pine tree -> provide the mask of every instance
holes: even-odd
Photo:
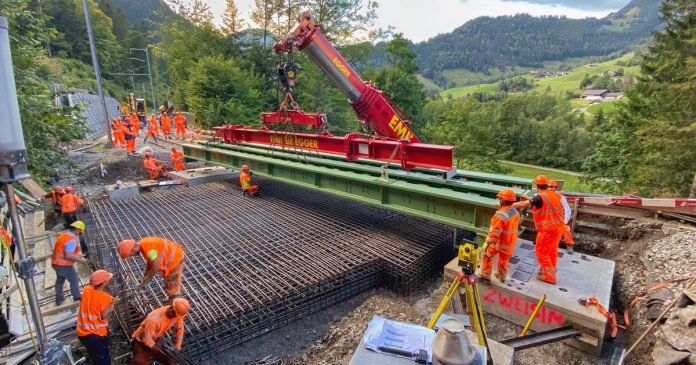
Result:
[[[237,6],[235,0],[227,0],[226,5],[225,11],[223,15],[223,34],[230,37],[234,42],[238,38],[241,33],[246,25],[246,23],[241,17]]]

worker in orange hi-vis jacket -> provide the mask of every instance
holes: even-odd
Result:
[[[52,191],[44,196],[44,198],[51,199],[52,206],[55,213],[59,215],[62,214],[62,198],[65,194],[65,190],[59,186],[55,186]]]
[[[563,232],[562,236],[565,243],[567,252],[572,255],[574,251],[573,247],[574,245],[574,239],[572,235],[570,226],[569,224],[572,217],[572,211],[569,205],[567,198],[562,194],[558,190],[558,184],[556,180],[551,180],[549,184],[549,189],[557,193],[561,196],[561,201],[563,208],[564,212],[563,225]]]
[[[190,305],[189,301],[183,298],[177,298],[172,301],[171,305],[167,305],[151,311],[132,335],[131,340],[131,349],[133,353],[131,365],[148,365],[153,360],[166,365],[171,365],[175,364],[174,360],[164,354],[161,348],[157,345],[157,341],[161,339],[171,328],[175,330],[174,338],[176,349],[181,350],[183,344],[184,330],[184,319],[190,309]]]
[[[240,184],[244,195],[248,195],[253,197],[258,195],[260,189],[258,185],[252,183],[251,174],[250,169],[248,165],[242,165],[242,171],[240,175]]]
[[[171,121],[169,115],[165,112],[167,111],[162,111],[160,118],[161,127],[163,132],[164,138],[168,140],[171,139]]]
[[[111,359],[109,347],[109,318],[110,318],[117,300],[112,297],[106,290],[113,274],[105,270],[96,270],[90,276],[90,280],[89,285],[85,286],[83,291],[76,323],[76,330],[79,341],[86,347],[90,358],[93,365],[111,365]]]
[[[153,158],[150,152],[145,152],[145,159],[143,164],[145,168],[149,175],[149,179],[155,180],[161,177],[166,177],[167,173],[164,167],[160,161]]]
[[[126,148],[127,156],[135,156],[136,144],[137,132],[135,127],[137,124],[133,122],[133,118],[127,117],[126,116],[126,120],[122,124],[122,133],[124,134],[124,138],[126,143]]]
[[[185,125],[186,121],[186,117],[178,112],[175,112],[174,122],[176,126],[176,135],[177,139],[181,140],[185,137],[186,129]]]
[[[176,149],[176,147],[171,147],[171,150],[170,157],[172,161],[172,165],[175,171],[179,171],[187,169],[186,168],[186,166],[184,162],[184,156],[183,152]]]
[[[561,195],[553,191],[548,189],[549,181],[547,177],[543,175],[539,175],[534,180],[534,184],[537,186],[538,194],[532,198],[524,194],[520,197],[523,201],[513,204],[514,209],[523,209],[531,206],[537,235],[535,243],[535,253],[540,266],[540,271],[537,279],[547,283],[553,284],[557,283],[557,274],[558,247],[563,231],[563,209],[561,201]]]
[[[136,113],[132,113],[132,114],[129,118],[131,124],[136,136],[140,135],[139,134],[140,126],[140,120],[137,114]]]
[[[181,292],[181,281],[185,264],[184,260],[185,254],[182,246],[179,244],[164,238],[158,237],[146,237],[137,242],[130,239],[121,241],[118,246],[119,255],[123,260],[140,253],[147,263],[147,268],[140,286],[145,286],[156,274],[159,271],[164,279],[165,290],[170,300],[179,296]]]
[[[491,219],[491,223],[488,235],[486,239],[487,247],[482,258],[482,262],[480,279],[484,282],[490,282],[490,278],[493,266],[493,260],[497,255],[497,269],[494,275],[504,284],[506,278],[510,259],[514,254],[518,233],[520,215],[516,209],[512,206],[516,200],[516,195],[512,190],[506,189],[500,191],[497,195],[501,208],[497,210]]]
[[[126,143],[124,137],[122,129],[122,123],[120,119],[121,118],[114,118],[112,121],[112,130],[113,134],[114,146],[117,148],[124,148],[126,147]]]
[[[65,223],[64,225],[66,229],[74,222],[77,221],[77,217],[76,213],[78,209],[83,208],[84,202],[82,198],[75,194],[75,189],[69,186],[65,188],[65,195],[62,196],[61,201],[61,212],[63,216]]]
[[[147,122],[147,133],[144,139],[144,143],[146,143],[148,138],[151,137],[154,139],[155,143],[158,143],[157,137],[159,133],[159,132],[156,119],[155,114],[151,114],[150,118]]]

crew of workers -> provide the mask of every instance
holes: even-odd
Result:
[[[175,126],[175,132],[177,140],[183,140],[186,134],[186,116],[178,112],[175,113],[173,118],[164,110],[160,110],[159,123],[155,114],[151,114],[149,119],[145,122],[146,132],[143,142],[145,144],[150,137],[157,143],[160,135],[160,128],[165,140],[172,140],[172,121]],[[125,115],[121,118],[114,118],[111,125],[114,143],[117,148],[126,148],[127,156],[131,156],[135,155],[137,137],[138,137],[141,124],[140,118],[135,112],[130,115]]]
[[[163,336],[171,329],[175,330],[174,337],[176,349],[181,350],[184,336],[184,319],[190,308],[189,300],[181,298],[181,286],[185,263],[185,255],[182,245],[161,237],[145,237],[138,241],[132,240],[122,240],[117,247],[121,259],[126,259],[132,256],[142,255],[147,267],[139,287],[143,288],[159,272],[164,279],[165,291],[168,297],[168,304],[151,311],[131,336],[132,364],[145,365],[153,360],[163,364],[174,364],[173,360],[164,353],[159,343]],[[74,221],[68,229],[57,237],[51,258],[52,266],[56,273],[55,289],[56,305],[64,304],[63,284],[68,280],[73,301],[80,302],[76,324],[76,330],[79,341],[86,347],[91,364],[106,365],[111,364],[109,345],[109,319],[118,300],[108,293],[108,285],[114,275],[106,270],[96,270],[90,276],[89,284],[80,293],[80,279],[74,266],[76,262],[88,264],[90,260],[80,255],[79,237],[84,233],[85,225],[82,221]]]
[[[548,284],[557,284],[557,274],[558,250],[561,239],[565,239],[567,254],[573,254],[573,246],[574,242],[569,224],[572,217],[572,212],[566,198],[558,190],[558,183],[554,180],[549,180],[545,175],[539,175],[533,180],[538,192],[533,198],[522,193],[519,203],[514,192],[508,189],[500,191],[497,195],[500,207],[492,217],[489,232],[485,240],[486,245],[482,257],[482,261],[479,279],[483,282],[490,282],[492,275],[502,283],[506,280],[510,258],[514,255],[515,247],[519,230],[520,215],[519,210],[531,207],[535,226],[537,233],[535,243],[535,254],[540,267],[537,279]],[[496,272],[493,272],[493,262],[497,258]]]

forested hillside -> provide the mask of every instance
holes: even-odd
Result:
[[[601,19],[594,18],[576,19],[553,16],[535,17],[525,14],[495,17],[481,17],[470,21],[449,33],[443,34],[411,46],[417,55],[416,62],[420,67],[423,76],[436,82],[446,88],[451,80],[442,70],[463,69],[472,72],[488,73],[492,69],[505,70],[512,67],[543,67],[544,61],[593,56],[606,56],[618,51],[628,50],[631,46],[646,41],[651,33],[659,28],[660,22],[658,17],[660,4],[660,0],[633,0],[619,11]],[[380,63],[379,57],[375,57],[373,61]]]

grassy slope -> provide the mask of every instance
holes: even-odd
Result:
[[[591,75],[600,75],[607,71],[623,68],[625,73],[630,73],[637,74],[639,71],[639,66],[617,66],[618,61],[628,62],[633,56],[632,52],[621,57],[605,62],[580,66],[572,69],[568,75],[537,80],[536,85],[532,90],[543,93],[548,92],[558,95],[563,95],[567,91],[580,93],[579,85],[586,74]],[[497,83],[488,83],[484,84],[466,86],[445,90],[440,94],[444,97],[450,96],[455,97],[462,96],[470,93],[481,92],[498,92]],[[588,106],[583,100],[575,103],[577,107]],[[531,76],[523,76],[529,78]]]
[[[503,167],[511,169],[513,171],[508,175],[529,178],[533,178],[541,174],[545,174],[548,178],[556,180],[564,180],[563,190],[577,192],[590,192],[589,187],[581,182],[579,177],[572,174],[566,173],[561,170],[554,169],[550,169],[539,166],[514,164],[503,161],[499,162]]]

